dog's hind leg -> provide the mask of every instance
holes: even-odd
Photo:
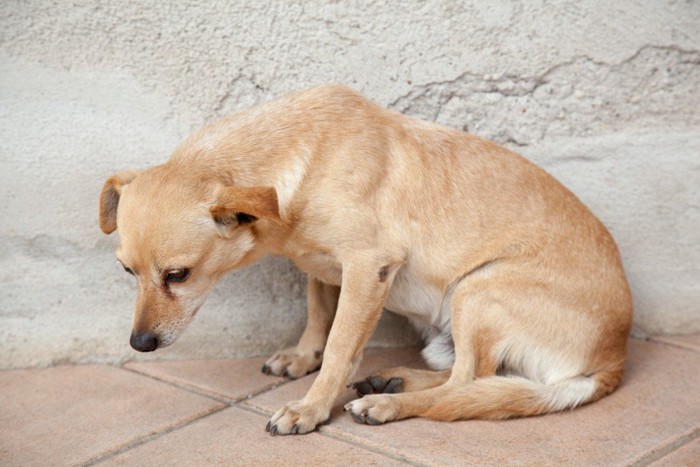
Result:
[[[369,395],[349,403],[344,407],[357,422],[373,425],[413,417],[423,417],[441,421],[475,419],[488,419],[492,420],[537,415],[570,408],[596,400],[611,391],[605,384],[606,379],[619,379],[619,375],[601,373],[588,376],[582,376],[571,378],[552,384],[543,384],[519,377],[506,377],[496,376],[474,380],[471,384],[459,386],[448,383],[431,389],[409,393]]]
[[[306,327],[298,345],[275,353],[262,367],[262,372],[271,375],[286,376],[293,379],[298,378],[316,370],[321,366],[323,353],[337,307],[340,291],[340,287],[335,286],[324,283],[314,278],[309,277],[307,288],[307,322]]]
[[[412,417],[423,417],[444,421],[467,419],[498,419],[536,415],[572,408],[598,399],[614,390],[622,378],[624,348],[611,347],[621,355],[603,355],[597,360],[589,357],[597,342],[594,334],[597,324],[594,316],[587,315],[573,300],[566,301],[568,290],[562,292],[546,283],[533,283],[531,279],[511,276],[500,279],[501,284],[507,284],[508,288],[483,281],[474,281],[455,292],[452,310],[452,332],[455,345],[455,362],[448,380],[442,385],[421,391],[396,394],[373,394],[351,402],[344,407],[360,423],[375,424]],[[502,368],[507,376],[495,375]]]
[[[415,369],[404,367],[397,367],[380,371],[369,377],[363,380],[353,383],[352,387],[356,390],[359,397],[371,394],[411,392],[423,390],[442,385],[449,379],[451,370],[445,370],[439,371]]]

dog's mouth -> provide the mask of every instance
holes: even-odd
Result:
[[[199,303],[187,317],[179,319],[178,321],[166,324],[160,322],[152,331],[142,332],[132,331],[130,339],[130,344],[133,349],[142,352],[151,352],[172,345],[179,337],[200,309],[203,303]]]
[[[167,347],[175,342],[197,313],[201,307],[201,303],[192,311],[189,317],[178,321],[167,326],[158,325],[153,332],[149,332],[144,334],[132,333],[130,344],[136,350],[142,352],[148,352]]]
[[[199,304],[194,310],[191,315],[193,319],[196,316],[202,305],[203,304]]]

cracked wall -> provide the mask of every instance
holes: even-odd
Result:
[[[102,236],[96,225],[97,196],[105,178],[120,169],[161,163],[187,133],[220,116],[295,90],[330,82],[346,83],[391,109],[493,138],[544,166],[583,199],[610,228],[620,245],[636,303],[635,334],[700,332],[700,195],[700,5],[694,1],[552,2],[421,1],[325,2],[190,2],[186,3],[83,1],[64,3],[34,0],[1,2],[0,7],[0,214],[0,350],[3,368],[77,361],[115,362],[133,358],[223,357],[264,354],[294,342],[304,324],[304,278],[284,260],[272,259],[223,280],[184,337],[171,348],[152,356],[135,355],[127,345],[135,287],[114,264],[115,238]],[[403,320],[387,314],[374,339],[375,345],[395,345],[412,340]]]
[[[501,73],[481,75],[467,72],[448,82],[433,82],[415,87],[391,103],[391,107],[403,113],[453,126],[458,123],[462,129],[486,136],[500,143],[526,146],[539,143],[546,139],[567,136],[588,136],[625,130],[631,126],[654,128],[657,119],[663,119],[665,125],[700,126],[699,98],[700,68],[700,52],[672,47],[644,46],[623,61],[610,64],[582,56],[554,66],[537,76],[527,77]]]

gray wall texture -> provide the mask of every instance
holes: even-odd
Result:
[[[188,2],[3,0],[0,9],[0,366],[8,368],[69,362],[117,362],[135,358],[226,357],[265,354],[294,342],[305,323],[304,277],[284,259],[270,259],[224,279],[184,336],[171,348],[143,357],[128,347],[135,283],[115,265],[116,236],[104,237],[97,227],[97,200],[103,181],[116,170],[145,167],[163,162],[186,135],[214,118],[292,91],[330,82],[347,84],[389,108],[489,137],[522,153],[554,174],[584,200],[612,231],[621,249],[636,300],[635,334],[700,332],[700,2],[646,0],[562,2],[422,1],[325,2],[192,0]],[[373,340],[376,345],[395,345],[416,340],[402,319],[387,314]]]

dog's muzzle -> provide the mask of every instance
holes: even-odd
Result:
[[[155,333],[147,333],[143,334],[132,332],[130,340],[130,344],[132,348],[138,351],[143,352],[148,352],[156,350],[158,346],[158,339]]]

